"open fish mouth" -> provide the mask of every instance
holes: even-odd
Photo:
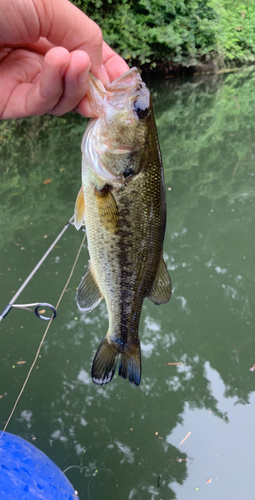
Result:
[[[119,92],[128,91],[130,90],[139,83],[141,83],[141,78],[139,73],[138,72],[137,68],[133,67],[129,71],[122,75],[112,82],[105,85],[105,90],[111,92]]]
[[[115,154],[117,155],[124,154],[128,154],[134,151],[129,148],[122,148],[120,149],[112,149],[110,150],[111,154]]]

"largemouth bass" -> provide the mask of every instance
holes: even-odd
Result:
[[[163,170],[150,94],[137,69],[133,68],[117,79],[104,87],[100,81],[91,76],[89,95],[91,106],[98,118],[91,120],[85,132],[82,143],[82,187],[77,198],[75,208],[75,223],[77,230],[85,223],[90,260],[77,292],[76,300],[80,311],[90,312],[105,298],[109,319],[108,333],[99,346],[92,365],[92,378],[95,383],[103,385],[111,381],[119,358],[119,375],[138,387],[141,379],[141,355],[138,328],[143,301],[146,297],[156,304],[163,304],[169,301],[171,293],[171,281],[163,257],[163,244],[166,221],[166,206]]]

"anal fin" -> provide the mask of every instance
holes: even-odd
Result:
[[[96,281],[94,274],[93,267],[89,261],[85,274],[83,276],[77,291],[76,298],[76,302],[79,309],[83,312],[90,312],[99,304],[103,297]]]
[[[152,288],[147,296],[153,303],[157,305],[166,304],[170,300],[172,287],[171,284],[171,279],[168,272],[165,262],[162,254],[159,264],[155,279]]]

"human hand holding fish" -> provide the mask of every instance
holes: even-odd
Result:
[[[89,70],[104,83],[114,80],[128,69],[126,62],[103,42],[101,30],[98,25],[67,0],[0,0],[0,118],[15,118],[48,113],[59,116],[71,110],[75,110],[85,116],[92,117],[93,113],[86,95],[89,83]]]
[[[106,303],[109,319],[109,327],[106,335],[99,346],[92,365],[92,380],[97,384],[103,385],[111,381],[119,359],[119,375],[137,387],[141,382],[141,354],[138,328],[143,301],[146,297],[157,305],[164,304],[169,301],[171,293],[171,281],[163,256],[163,245],[166,223],[166,205],[163,169],[150,93],[135,67],[112,82],[105,85],[91,75],[88,96],[92,111],[97,117],[89,122],[82,140],[82,185],[76,201],[74,222],[77,229],[85,224],[90,258],[77,292],[76,301],[80,310],[87,313],[93,310],[104,297]]]

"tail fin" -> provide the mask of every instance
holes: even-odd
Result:
[[[92,378],[93,382],[97,384],[102,385],[106,384],[111,381],[114,375],[119,354],[118,349],[118,345],[110,342],[106,336],[99,346],[96,354],[93,361],[91,373]]]
[[[136,344],[132,345],[132,347],[127,351],[122,352],[120,357],[119,370],[119,375],[123,377],[124,379],[128,378],[130,383],[136,386],[140,385],[141,377],[141,360],[140,345],[139,340]]]
[[[136,386],[140,385],[141,375],[141,362],[140,345],[139,341],[130,347],[126,346],[126,351],[116,342],[109,341],[107,335],[99,346],[92,365],[91,373],[93,382],[100,385],[104,385],[111,381],[114,375],[119,355],[120,355],[119,375],[123,377],[124,379],[129,378],[130,383]]]

